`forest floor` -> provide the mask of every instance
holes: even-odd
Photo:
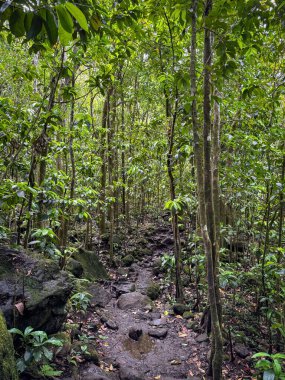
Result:
[[[144,252],[148,252],[130,265],[109,270],[110,280],[99,283],[97,287],[100,301],[92,305],[84,316],[80,314],[70,314],[68,323],[80,323],[81,333],[81,344],[85,344],[82,335],[89,341],[94,340],[100,361],[95,364],[85,360],[79,354],[77,358],[78,366],[72,366],[60,361],[64,374],[60,379],[69,380],[105,380],[109,379],[134,380],[156,380],[187,379],[191,380],[206,379],[207,361],[210,348],[209,338],[199,325],[203,313],[189,311],[187,318],[173,312],[173,289],[165,279],[165,275],[154,270],[154,267],[163,254],[168,254],[171,248],[166,244],[171,242],[171,231],[169,226],[161,225],[149,230],[145,225],[135,237],[130,239],[129,245],[137,245],[139,240],[144,243]],[[227,354],[223,369],[223,379],[253,379],[248,358],[236,357],[232,363]],[[158,298],[150,304],[147,300],[146,296],[152,284],[159,284],[161,291]],[[193,304],[194,295],[191,289],[186,290],[186,299]]]

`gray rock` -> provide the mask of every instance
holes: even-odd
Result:
[[[148,331],[148,335],[150,335],[152,337],[159,339],[163,339],[167,336],[168,332],[168,329],[164,329],[160,328],[161,329],[151,329]]]
[[[236,344],[234,348],[235,351],[238,356],[244,359],[250,355],[251,353],[247,347],[245,345],[241,344]]]
[[[118,325],[116,324],[117,323],[111,320],[109,320],[106,322],[106,326],[110,329],[116,331],[114,330],[118,330]]]
[[[124,367],[120,368],[119,374],[120,380],[145,380],[145,376],[143,374],[132,368],[122,368]]]
[[[129,337],[132,339],[136,341],[138,341],[140,337],[142,334],[142,329],[137,327],[131,327],[128,333]]]
[[[120,295],[130,293],[135,291],[135,284],[133,283],[125,283],[116,285],[118,284],[113,285],[113,289],[114,289],[116,293],[116,297],[117,299]]]
[[[173,238],[169,237],[166,237],[166,238],[162,240],[162,244],[167,245],[165,246],[173,245],[174,243],[174,242]]]
[[[56,263],[50,260],[32,257],[21,251],[10,249],[6,247],[0,247],[0,308],[3,312],[9,328],[16,326],[21,330],[30,325],[36,330],[45,330],[48,334],[57,332],[60,328],[66,317],[65,305],[69,297],[72,290],[72,282],[67,272],[61,271]],[[20,305],[16,310],[14,304]],[[22,303],[25,297],[25,305]],[[24,307],[21,312],[22,305]]]
[[[190,311],[190,307],[183,304],[177,303],[173,305],[173,310],[176,315],[183,315],[184,312],[189,311]]]
[[[111,301],[112,297],[111,293],[109,292],[101,286],[94,284],[95,285],[91,285],[87,290],[87,292],[91,294],[92,298],[90,300],[91,305],[102,307],[104,307]]]
[[[207,333],[203,333],[203,334],[198,335],[195,339],[197,343],[201,343],[210,341],[209,340],[209,338],[207,334]]]
[[[129,293],[121,295],[118,300],[117,303],[118,308],[122,310],[136,309],[140,309],[145,307],[151,303],[151,300],[147,296],[137,292],[131,292],[133,293]]]
[[[75,277],[80,278],[82,275],[84,270],[82,264],[78,261],[72,258],[71,257],[68,261],[66,268],[66,270],[71,272]]]
[[[159,312],[153,312],[149,313],[149,317],[153,320],[156,320],[161,318],[161,313]]]
[[[162,326],[166,324],[166,322],[165,318],[163,319],[158,319],[152,320],[149,324],[153,326]]]
[[[80,375],[82,375],[79,377],[85,380],[110,380],[110,377],[107,376],[103,370],[102,370],[97,366],[93,364],[88,364],[88,367],[84,369],[83,370]]]

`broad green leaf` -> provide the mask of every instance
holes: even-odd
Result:
[[[55,19],[54,15],[48,10],[46,12],[46,21],[44,21],[45,29],[46,29],[49,41],[52,46],[57,42],[58,36],[58,30]]]
[[[43,21],[41,17],[35,14],[33,17],[32,21],[31,26],[27,34],[27,38],[28,40],[33,39],[41,32]]]
[[[58,33],[59,35],[59,39],[62,45],[65,46],[69,44],[72,39],[72,34],[67,32],[62,26],[59,22]]]
[[[263,352],[259,352],[257,353],[253,355],[252,354],[252,358],[266,357],[270,357],[270,354]]]
[[[25,33],[25,24],[24,26],[25,15],[23,11],[19,10],[15,10],[12,14],[9,20],[9,24],[11,32],[17,37],[22,37]]]
[[[63,5],[59,5],[55,7],[57,8],[56,9],[60,23],[59,29],[61,28],[60,27],[60,26],[69,34],[71,34],[73,31],[73,22],[72,18],[70,14]],[[61,34],[60,29],[59,34],[60,36]]]
[[[65,6],[73,17],[74,17],[80,26],[80,27],[86,31],[88,31],[88,26],[87,21],[84,14],[83,13],[77,6],[69,2],[67,2],[66,1]]]

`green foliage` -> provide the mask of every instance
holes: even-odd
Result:
[[[256,368],[263,373],[263,380],[284,380],[285,378],[284,364],[285,358],[285,354],[278,353],[274,354],[270,354],[262,352],[258,352],[252,356],[253,359],[257,359],[262,358],[256,362],[255,368]]]
[[[58,376],[63,372],[54,370],[48,363],[52,361],[54,354],[54,347],[59,347],[63,345],[62,340],[51,337],[50,339],[44,331],[34,331],[32,327],[28,326],[24,331],[22,331],[16,328],[9,329],[10,333],[15,334],[20,338],[21,344],[23,351],[23,356],[17,360],[17,367],[19,372],[30,371],[39,373],[45,376]]]
[[[75,311],[83,311],[84,313],[86,312],[89,305],[90,304],[91,294],[90,294],[86,292],[80,292],[73,294],[70,299],[71,303],[72,306]]]

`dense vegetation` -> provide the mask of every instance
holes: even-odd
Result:
[[[284,181],[285,172],[284,85],[284,28],[285,4],[281,1],[258,0],[236,1],[223,0],[137,1],[123,0],[119,2],[78,0],[75,4],[61,1],[1,1],[0,16],[1,34],[0,123],[0,234],[2,242],[39,250],[45,255],[53,257],[63,267],[76,231],[85,247],[90,248],[95,237],[109,234],[109,259],[113,262],[116,243],[114,236],[131,225],[159,219],[165,209],[170,213],[174,242],[176,299],[184,300],[181,272],[186,265],[190,265],[193,282],[197,288],[196,308],[207,293],[212,321],[212,355],[210,370],[216,379],[220,378],[222,354],[222,329],[231,334],[241,334],[242,329],[234,324],[236,312],[249,306],[251,318],[261,331],[269,353],[284,351],[285,338]],[[222,321],[221,293],[227,304]],[[181,246],[181,236],[186,239],[186,248]]]

